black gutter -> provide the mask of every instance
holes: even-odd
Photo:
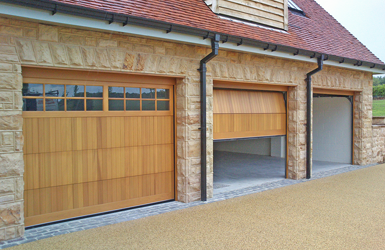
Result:
[[[200,94],[201,116],[201,175],[201,200],[206,202],[207,198],[207,133],[206,110],[206,71],[207,73],[206,63],[208,62],[218,55],[220,36],[221,35],[215,34],[213,39],[211,41],[212,52],[200,61],[200,68],[198,69],[200,73]]]
[[[313,58],[320,56],[323,53],[301,49],[279,44],[269,43],[263,41],[236,36],[198,28],[192,27],[161,21],[133,16],[125,14],[116,13],[95,9],[58,2],[51,0],[0,0],[1,2],[49,11],[53,14],[59,13],[89,18],[106,21],[109,23],[120,23],[124,26],[128,24],[153,28],[171,32],[175,32],[203,37],[210,38],[214,38],[214,33],[218,34],[223,38],[222,42],[230,42],[243,45],[247,45],[264,49],[273,51],[277,51],[306,56]],[[381,64],[341,57],[339,56],[325,54],[328,58],[329,61],[333,61],[339,63],[343,63],[355,65],[357,68],[363,66],[375,69],[385,70],[385,64]]]
[[[307,84],[307,119],[306,130],[307,134],[306,143],[306,178],[309,179],[311,178],[311,163],[312,159],[311,154],[311,135],[312,119],[311,114],[312,116],[312,86],[311,82],[312,80],[312,76],[322,70],[323,68],[324,55],[322,54],[321,56],[317,58],[318,66],[318,68],[308,73],[307,76],[306,80]]]

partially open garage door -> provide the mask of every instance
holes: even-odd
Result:
[[[218,89],[214,89],[214,140],[239,138],[286,135],[286,110],[284,96],[281,92],[256,91],[252,90],[240,90]]]
[[[174,199],[174,127],[173,104],[173,79],[100,73],[23,68],[24,83],[23,88],[23,129],[25,141],[24,149],[25,171],[24,177],[25,183],[25,222],[26,226],[150,203]]]

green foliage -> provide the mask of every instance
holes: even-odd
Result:
[[[374,100],[373,103],[373,115],[374,117],[379,116],[385,116],[385,100]]]
[[[373,88],[373,96],[376,97],[385,97],[385,84],[381,85],[375,86]]]
[[[376,86],[385,85],[385,76],[381,77],[373,77],[373,86]]]

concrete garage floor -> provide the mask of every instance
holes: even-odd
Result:
[[[285,178],[285,159],[283,158],[250,154],[237,153],[221,151],[214,151],[214,195],[227,192],[271,182],[279,181]],[[313,174],[349,166],[351,164],[346,164],[318,161],[313,161]]]

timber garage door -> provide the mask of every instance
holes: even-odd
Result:
[[[26,226],[150,203],[174,199],[174,150],[173,79],[117,74],[23,68],[23,116],[24,120],[23,129],[25,141],[24,150],[25,172],[24,176],[25,184],[25,222]]]
[[[238,138],[273,136],[286,135],[286,108],[283,93],[279,92],[258,91],[250,90],[240,90],[214,89],[214,140]]]

